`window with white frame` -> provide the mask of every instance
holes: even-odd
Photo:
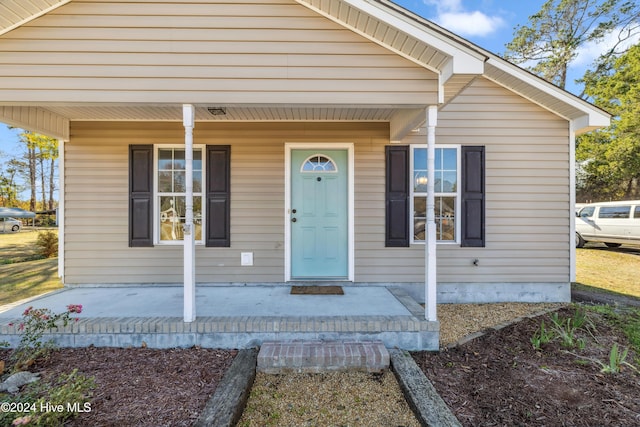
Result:
[[[459,228],[460,196],[459,192],[460,170],[460,146],[438,146],[435,150],[434,187],[436,234],[438,242],[458,242]],[[412,217],[411,222],[413,243],[424,243],[426,235],[426,220],[427,176],[427,145],[411,145],[411,171],[412,175],[411,194]]]
[[[184,240],[183,228],[186,218],[186,164],[184,147],[177,147],[158,145],[155,151],[155,207],[156,211],[155,232],[157,244],[172,244]],[[194,238],[197,243],[203,244],[203,235],[202,224],[204,200],[203,183],[203,146],[193,146],[193,200]]]

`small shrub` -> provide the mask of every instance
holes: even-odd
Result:
[[[36,244],[38,247],[38,254],[45,258],[49,258],[54,257],[58,255],[58,238],[57,234],[50,230],[48,231],[39,232],[37,237]]]
[[[67,326],[72,319],[71,313],[81,313],[82,309],[81,305],[71,304],[67,306],[67,310],[61,313],[53,313],[50,309],[42,308],[35,309],[30,306],[23,313],[23,318],[17,329],[22,331],[21,341],[11,355],[11,360],[14,365],[14,370],[25,370],[38,359],[47,357],[51,350],[55,347],[52,340],[43,342],[42,338],[45,333],[52,329],[56,329],[60,326]]]

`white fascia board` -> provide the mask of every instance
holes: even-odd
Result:
[[[466,74],[483,74],[486,55],[464,46],[453,44],[453,40],[439,37],[410,21],[395,15],[365,0],[343,0],[341,1],[380,21],[386,23],[402,32],[415,38],[453,58],[452,72]],[[375,39],[370,35],[362,32],[329,13],[314,6],[308,0],[295,0],[300,4],[367,38],[382,45],[380,40]],[[433,70],[439,72],[443,70]]]
[[[584,115],[572,120],[572,127],[576,130],[575,133],[577,135],[583,134],[600,128],[604,128],[610,126],[610,120],[607,116],[606,120],[602,115],[588,114]]]
[[[520,80],[540,91],[556,98],[568,105],[583,113],[578,117],[566,117],[535,100],[525,96],[528,99],[553,113],[573,122],[576,134],[580,134],[598,128],[610,126],[610,115],[597,107],[530,73],[505,60],[497,58],[490,58],[486,63],[506,73],[516,77]],[[501,84],[497,80],[496,83]]]

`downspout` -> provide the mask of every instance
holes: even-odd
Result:
[[[437,106],[429,106],[427,110],[427,191],[426,214],[427,216],[425,250],[425,319],[428,321],[437,321],[437,285],[436,264],[437,260],[436,253],[436,241],[437,237],[436,233],[435,212],[435,197],[434,193],[435,189],[435,131],[437,123]]]
[[[195,245],[193,221],[193,134],[195,110],[193,105],[187,104],[183,104],[183,123],[185,130],[185,178],[186,182],[185,219],[183,238],[184,252],[184,322],[193,322],[196,318],[195,295]]]

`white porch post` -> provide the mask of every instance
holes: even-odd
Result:
[[[437,106],[429,106],[427,110],[427,196],[426,209],[427,220],[425,250],[425,318],[429,321],[437,321],[437,306],[436,301],[437,297],[436,254],[436,236],[434,183],[435,179],[435,130],[437,122]]]
[[[570,211],[570,215],[575,216],[576,196],[576,155],[575,150],[576,137],[574,121],[570,121],[569,134],[569,142],[570,154],[569,158],[570,168],[569,187],[570,203],[569,207]],[[575,224],[575,218],[570,218],[570,233],[569,237],[570,257],[570,273],[569,282],[576,282],[576,250],[575,239],[576,235]]]
[[[59,154],[58,158],[59,166],[59,197],[58,206],[56,214],[56,220],[58,228],[58,276],[64,285],[65,259],[65,208],[65,179],[65,141],[61,139],[57,141],[59,145],[58,148]]]
[[[193,134],[195,110],[193,105],[187,104],[183,104],[183,123],[185,130],[185,172],[186,188],[184,237],[184,322],[190,322],[194,321],[196,317],[195,296],[195,245],[193,221]]]

